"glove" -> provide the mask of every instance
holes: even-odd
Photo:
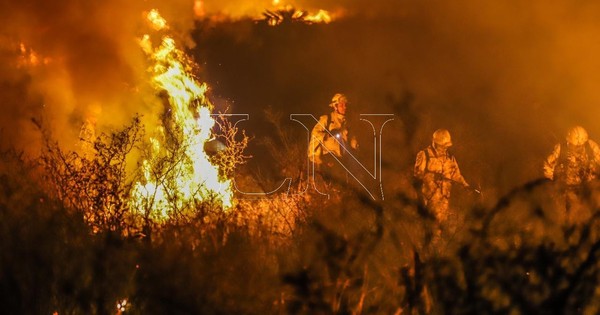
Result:
[[[434,173],[434,180],[437,181],[442,181],[446,179],[444,175],[440,173]]]

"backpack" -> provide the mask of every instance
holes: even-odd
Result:
[[[568,144],[565,142],[560,144],[560,151],[556,166],[557,173],[563,176],[565,175],[567,163],[568,156],[567,152]],[[590,142],[586,142],[584,146],[585,154],[587,158],[587,164],[583,167],[585,174],[581,175],[587,175],[592,172],[593,172],[594,168],[594,157],[593,152],[589,143]]]
[[[321,150],[322,142],[324,142],[330,137],[331,129],[330,131],[330,127],[332,122],[332,114],[330,113],[328,114],[327,115],[327,120],[325,130],[328,132],[326,132],[322,141],[321,143],[320,141],[316,147],[315,146],[315,151],[317,151],[320,149],[321,149],[319,155],[322,155],[322,148]]]
[[[424,150],[423,150],[425,154],[426,159],[425,162],[425,172],[428,172],[428,168],[430,159],[430,150],[434,152],[435,152],[435,147],[434,149],[431,145]],[[452,159],[454,159],[453,155],[451,155],[448,151],[446,154],[447,158]]]

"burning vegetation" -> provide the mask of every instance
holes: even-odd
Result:
[[[331,15],[326,10],[319,10],[316,14],[311,14],[307,11],[297,10],[290,6],[289,7],[272,11],[268,10],[263,13],[264,17],[264,21],[271,26],[275,26],[284,23],[288,23],[297,22],[309,24],[318,23],[330,23],[332,19]]]
[[[197,0],[185,5],[188,18],[196,16],[195,31],[189,35],[190,22],[172,18],[181,12],[171,7],[148,9],[146,1],[100,5],[61,0],[55,5],[64,14],[55,16],[53,7],[14,4],[16,16],[31,16],[31,30],[8,18],[9,39],[0,33],[0,60],[7,71],[0,73],[1,94],[10,118],[2,117],[2,149],[0,153],[0,290],[4,314],[435,314],[596,314],[600,312],[600,187],[596,180],[581,184],[578,220],[565,220],[565,204],[558,185],[531,171],[552,147],[549,143],[527,145],[527,136],[514,137],[506,126],[538,111],[542,105],[523,106],[508,124],[503,118],[496,132],[489,127],[494,115],[480,115],[508,98],[499,97],[504,77],[488,79],[478,71],[499,69],[488,60],[474,58],[499,49],[479,32],[469,33],[475,43],[454,45],[445,28],[460,17],[459,30],[465,32],[473,22],[494,35],[500,24],[467,20],[442,4],[440,10],[413,4],[391,20],[335,15],[322,9],[313,15],[273,1],[274,10],[263,11],[262,23],[256,23],[257,13],[230,20],[211,20],[207,15],[215,11],[215,3]],[[289,117],[289,111],[325,112],[329,96],[341,86],[356,89],[348,92],[348,121],[359,138],[358,162],[376,167],[377,189],[386,191],[385,198],[375,198],[359,184],[342,179],[316,183],[307,160],[308,130]],[[431,142],[430,135],[440,124],[449,124],[464,177],[479,190],[453,187],[447,220],[442,225],[419,198],[412,171],[417,151]],[[365,132],[365,116],[353,120],[360,110],[390,120],[381,139]],[[508,138],[516,141],[501,158],[497,150],[486,151],[490,144],[503,147]],[[226,109],[255,111],[237,123]],[[396,6],[368,3],[358,9],[377,8],[381,15]],[[511,66],[527,64],[519,56],[505,56]],[[106,27],[106,19],[114,19],[122,28],[120,33]],[[445,80],[431,79],[433,68],[450,77]],[[467,127],[482,125],[477,136],[466,133]],[[51,41],[44,38],[60,30],[64,36]],[[454,76],[455,62],[466,69]],[[516,169],[518,156],[528,164]],[[459,49],[464,45],[484,50]]]
[[[216,201],[225,208],[231,208],[233,194],[230,179],[224,178],[217,165],[213,165],[203,146],[214,136],[212,132],[215,122],[212,116],[213,106],[208,100],[205,94],[208,88],[206,84],[199,84],[190,73],[194,65],[182,52],[176,48],[174,40],[167,36],[163,37],[159,46],[154,49],[149,35],[144,35],[140,43],[145,52],[154,63],[151,67],[152,80],[158,91],[165,91],[169,106],[155,135],[149,138],[150,144],[149,148],[145,153],[149,156],[141,163],[142,180],[134,184],[132,195],[133,209],[143,209],[144,215],[159,219],[164,219],[176,213],[184,213],[197,202],[201,202],[210,199]],[[147,17],[157,31],[167,27],[166,22],[156,11],[150,11]]]
[[[205,95],[208,89],[207,84],[200,84],[192,74],[195,65],[176,45],[175,40],[167,35],[159,36],[159,45],[153,46],[151,35],[143,35],[139,43],[150,63],[148,71],[152,85],[163,101],[164,109],[154,130],[147,130],[139,117],[134,118],[131,124],[120,131],[95,136],[95,128],[96,112],[87,118],[81,130],[79,151],[64,152],[48,133],[42,161],[47,173],[51,191],[56,191],[56,197],[70,207],[83,211],[84,219],[98,231],[105,229],[124,232],[129,235],[139,234],[153,226],[163,224],[171,220],[185,221],[196,215],[195,211],[199,205],[208,203],[224,212],[233,206],[233,194],[230,176],[237,165],[243,162],[243,152],[248,140],[243,134],[240,139],[232,126],[222,119],[220,124],[223,140],[232,148],[219,151],[212,159],[205,151],[205,145],[216,137],[214,132],[217,116],[212,114],[213,106]],[[167,23],[155,9],[146,14],[151,27],[156,31],[167,30]],[[138,171],[132,172],[128,164],[133,151],[139,151]]]

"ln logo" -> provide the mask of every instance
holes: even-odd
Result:
[[[354,153],[343,146],[344,154],[347,158],[343,161],[336,158],[336,162],[345,169],[349,177],[364,189],[367,194],[373,199],[379,198],[384,199],[384,192],[382,182],[382,173],[381,162],[383,149],[382,146],[382,140],[383,130],[386,124],[394,119],[394,114],[360,114],[361,120],[370,126],[373,134],[373,163],[372,167],[366,166],[358,160]],[[274,194],[284,192],[289,194],[292,178],[286,178],[275,188],[268,192],[249,192],[241,190],[238,186],[234,177],[233,182],[234,187],[240,194],[253,198],[267,197]],[[313,127],[320,121],[311,114],[290,114],[290,120],[298,123],[303,126],[307,133],[307,143],[310,143],[310,134]],[[309,167],[306,168],[306,178],[311,178],[308,182],[312,183],[311,188],[308,184],[298,194],[306,193],[309,189],[313,189],[326,196],[328,192],[321,192],[315,185],[315,165],[306,156],[306,161]],[[225,116],[235,120],[234,126],[241,122],[246,121],[250,118],[248,114],[228,114],[223,116]],[[325,126],[323,126],[329,135],[338,141],[329,131]],[[219,116],[219,114],[213,114],[213,116]]]

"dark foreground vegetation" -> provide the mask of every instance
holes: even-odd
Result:
[[[572,225],[564,224],[551,184],[541,181],[532,182],[515,189],[492,206],[483,206],[466,194],[439,238],[431,214],[417,203],[411,191],[397,191],[384,201],[374,201],[349,187],[341,187],[341,192],[328,199],[314,194],[274,197],[270,200],[245,200],[227,211],[209,202],[195,204],[186,214],[161,222],[152,221],[151,216],[131,220],[131,206],[127,201],[127,180],[121,173],[119,154],[103,155],[118,143],[127,144],[133,129],[128,129],[118,137],[101,138],[109,145],[96,147],[98,153],[94,158],[77,160],[78,169],[92,168],[88,174],[82,171],[73,178],[63,171],[69,156],[47,151],[41,160],[30,161],[12,153],[2,153],[0,189],[0,301],[2,314],[297,314],[597,314],[600,310],[599,270],[600,238],[596,198],[600,193],[595,185],[589,187],[581,220]],[[77,194],[73,187],[84,187],[86,194]],[[53,188],[58,178],[65,180],[60,188]],[[48,170],[58,171],[51,177]]]

